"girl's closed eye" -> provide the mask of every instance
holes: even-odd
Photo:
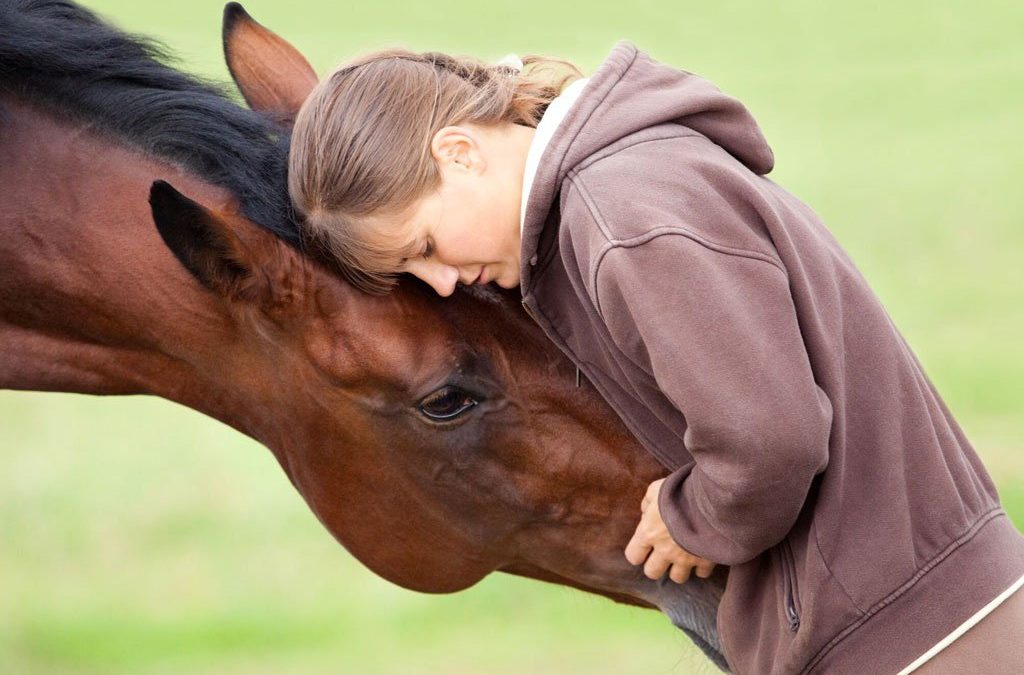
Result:
[[[433,254],[433,247],[431,242],[428,239],[424,244],[419,255],[420,258],[426,259]],[[404,267],[408,262],[411,259],[407,257],[401,257],[398,264],[400,268]]]

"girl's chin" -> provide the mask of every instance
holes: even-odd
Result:
[[[492,282],[505,289],[512,289],[519,285],[518,274],[504,275],[504,269],[499,268],[495,276],[495,266],[486,265],[482,270],[477,284],[484,285]]]
[[[512,289],[518,287],[519,283],[519,280],[517,276],[513,276],[512,278],[508,278],[500,277],[493,281],[499,286],[506,289]]]

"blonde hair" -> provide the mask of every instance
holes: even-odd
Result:
[[[436,52],[415,53],[398,47],[367,54],[342,65],[319,82],[299,110],[292,134],[288,171],[288,189],[306,240],[322,247],[352,284],[369,293],[385,294],[397,283],[399,260],[419,254],[396,242],[390,247],[377,242],[389,233],[376,232],[377,237],[365,237],[368,216],[396,215],[410,208],[417,200],[440,187],[440,175],[429,146],[436,131],[450,125],[470,123],[487,127],[509,122],[535,128],[548,104],[571,82],[584,75],[569,61],[532,55],[522,57],[522,70],[506,63],[488,64],[471,57],[458,57]]]

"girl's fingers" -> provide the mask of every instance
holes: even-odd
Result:
[[[641,503],[641,512],[643,513],[652,502],[658,498],[661,484],[666,479],[660,479],[649,484]]]
[[[714,567],[715,567],[715,564],[708,561],[704,561],[696,566],[695,569],[697,576],[701,578],[706,578],[710,577]]]
[[[657,580],[661,578],[669,568],[670,562],[654,550],[648,558],[644,566],[644,575],[653,580]]]
[[[648,545],[643,545],[638,543],[634,544],[635,540],[631,540],[625,551],[625,556],[628,562],[634,565],[644,564],[653,548]]]
[[[691,566],[680,563],[674,563],[671,568],[669,575],[671,580],[680,584],[685,583],[689,578],[691,570]]]
[[[641,529],[643,525],[642,519],[625,549],[625,557],[632,565],[640,565],[647,559],[652,547],[641,533]]]

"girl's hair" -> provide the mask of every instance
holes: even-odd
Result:
[[[584,75],[569,61],[532,55],[522,57],[523,69],[504,64],[488,64],[471,57],[457,57],[437,52],[414,53],[399,47],[367,54],[338,67],[315,87],[296,116],[289,157],[288,180],[289,194],[302,223],[303,237],[324,249],[339,265],[348,280],[363,291],[384,295],[396,284],[399,260],[419,253],[402,249],[408,244],[381,245],[388,233],[376,232],[365,238],[367,216],[395,216],[409,209],[415,201],[440,187],[440,174],[429,148],[434,134],[445,126],[470,123],[483,126],[511,123],[535,127],[548,104],[572,81]]]

